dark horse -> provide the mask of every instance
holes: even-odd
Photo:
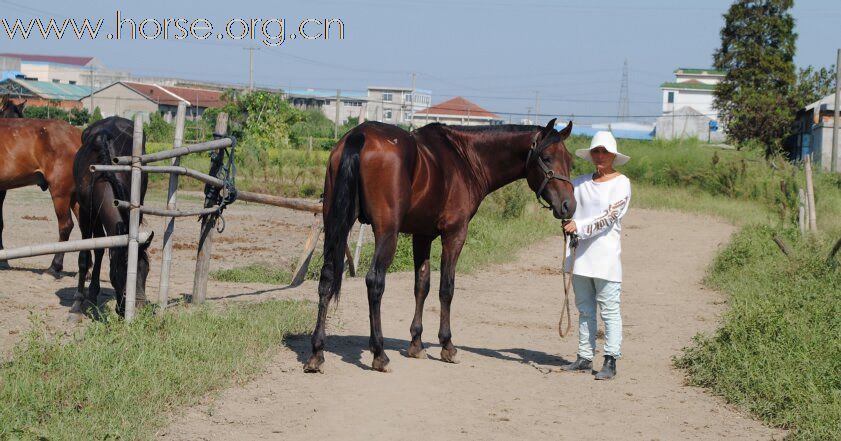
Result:
[[[36,184],[44,191],[49,190],[58,220],[59,232],[59,240],[67,241],[73,227],[72,211],[76,213],[78,219],[78,205],[73,184],[72,163],[81,143],[81,131],[64,121],[20,118],[0,118],[0,249],[2,249],[3,212],[2,207],[7,190]],[[58,278],[63,267],[63,252],[55,255],[51,265],[47,272]],[[9,107],[4,103],[2,108],[4,114]]]
[[[0,118],[24,118],[24,109],[26,101],[16,104],[12,101],[5,95],[0,102]]]
[[[467,235],[468,224],[487,195],[507,184],[525,177],[537,197],[546,201],[557,219],[570,218],[575,210],[573,189],[568,177],[572,158],[563,143],[573,129],[571,123],[560,132],[554,130],[554,119],[545,127],[508,125],[480,127],[449,126],[433,123],[410,133],[391,125],[374,122],[366,122],[349,131],[338,143],[331,153],[325,179],[323,214],[325,227],[324,260],[319,283],[319,306],[317,322],[312,338],[312,354],[304,368],[308,372],[318,372],[324,360],[323,351],[327,310],[330,300],[339,295],[344,264],[344,250],[349,231],[356,220],[371,224],[375,235],[375,249],[371,267],[366,276],[370,323],[369,346],[374,355],[373,369],[386,372],[389,360],[384,352],[380,312],[386,272],[394,257],[399,233],[413,233],[416,308],[410,330],[412,338],[407,355],[416,358],[426,358],[421,336],[423,306],[430,287],[429,259],[431,242],[440,235],[442,242],[440,289],[441,317],[438,337],[442,347],[441,358],[448,362],[456,362],[456,349],[451,341],[450,307],[453,296],[456,264]]]
[[[101,120],[86,128],[82,135],[82,146],[76,155],[73,167],[73,175],[80,204],[79,223],[83,238],[123,235],[128,233],[129,213],[114,206],[114,200],[130,201],[130,172],[106,172],[90,173],[91,164],[112,164],[112,158],[118,156],[131,156],[132,150],[134,124],[130,120],[116,116]],[[82,314],[85,300],[96,306],[100,289],[100,273],[104,249],[94,250],[95,259],[87,296],[84,289],[85,276],[91,263],[90,251],[79,252],[79,278],[76,298],[70,314]],[[128,253],[126,247],[110,249],[110,279],[115,291],[118,313],[123,316]],[[145,305],[145,283],[149,268],[148,243],[140,246],[137,276],[137,306]],[[144,172],[141,184],[141,204],[145,195],[148,179]]]

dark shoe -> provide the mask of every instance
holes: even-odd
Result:
[[[562,366],[560,369],[567,371],[587,371],[592,369],[592,360],[583,359],[581,356],[577,355],[575,362]]]
[[[616,374],[616,360],[613,356],[605,355],[604,358],[604,364],[602,368],[595,376],[595,380],[609,380],[614,378]]]

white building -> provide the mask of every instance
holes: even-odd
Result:
[[[675,71],[675,81],[663,83],[661,87],[662,93],[662,115],[657,119],[656,128],[656,138],[666,139],[696,137],[703,140],[723,141],[725,137],[723,128],[719,122],[719,116],[717,111],[713,106],[715,86],[724,79],[725,73],[712,69],[698,69],[680,68]],[[710,129],[717,126],[716,130]]]
[[[369,86],[367,94],[368,102],[367,119],[386,123],[407,125],[411,124],[413,115],[428,108],[431,104],[431,90],[397,87]]]
[[[340,124],[346,123],[349,118],[358,118],[358,124],[366,121],[366,111],[368,104],[367,92],[326,90],[320,89],[288,89],[283,93],[287,100],[295,107],[302,110],[317,109],[321,111],[324,116],[335,123],[336,117],[336,106],[339,105],[338,114]],[[340,97],[337,102],[337,93]]]
[[[95,90],[119,81],[126,80],[131,76],[128,72],[115,71],[107,68],[94,57],[84,56],[61,56],[6,53],[0,53],[0,57],[8,59],[19,59],[19,70],[25,78],[38,81],[85,86],[92,86]]]

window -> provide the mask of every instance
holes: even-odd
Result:
[[[669,93],[668,91],[667,101],[669,104],[673,104],[674,102],[675,92],[671,91]]]
[[[392,100],[392,93],[388,92],[384,92],[382,95],[382,100],[386,102],[391,102]]]
[[[55,79],[52,80],[53,83],[58,83],[56,84],[60,83],[60,80],[56,79]]]
[[[70,80],[69,83],[69,84],[74,85],[78,83],[74,80]]]
[[[404,93],[403,98],[404,102],[409,103],[413,102],[412,101],[412,94],[410,93]]]
[[[383,119],[385,120],[389,120],[389,122],[392,118],[392,110],[384,110],[383,113]]]

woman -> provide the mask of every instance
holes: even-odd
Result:
[[[595,379],[602,380],[613,379],[616,374],[616,360],[621,357],[622,325],[620,310],[620,294],[622,271],[620,256],[621,220],[629,206],[631,192],[629,179],[612,167],[626,163],[630,158],[617,151],[616,141],[610,132],[600,131],[593,138],[589,149],[576,150],[576,155],[593,163],[596,169],[595,173],[579,176],[573,180],[577,208],[572,220],[564,224],[565,233],[578,234],[579,240],[574,262],[569,252],[565,268],[573,268],[572,282],[575,294],[575,300],[579,313],[579,347],[575,362],[563,367],[569,371],[590,371],[595,350],[597,326],[596,309],[598,304],[605,327],[604,362],[602,369],[596,374]]]

